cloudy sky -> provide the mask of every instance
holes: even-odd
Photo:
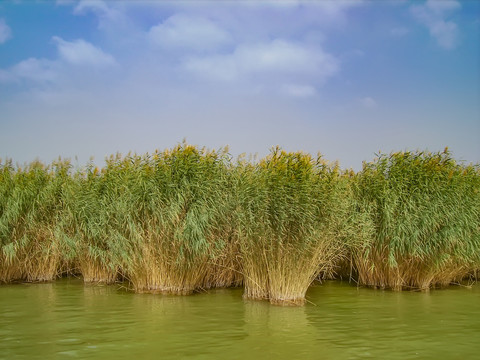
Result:
[[[0,157],[23,163],[37,158],[49,162],[61,155],[86,163],[92,155],[99,164],[108,155],[118,151],[143,153],[174,146],[184,138],[190,143],[213,148],[229,145],[233,156],[241,153],[265,155],[276,144],[293,151],[320,152],[329,160],[339,160],[342,167],[360,168],[363,160],[371,160],[378,151],[427,149],[435,152],[449,146],[456,159],[480,163],[480,2],[447,0],[427,1],[291,1],[271,2],[187,1],[183,2],[123,1],[0,1]]]

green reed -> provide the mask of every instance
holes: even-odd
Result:
[[[1,166],[0,185],[1,202],[0,209],[0,243],[1,247],[0,260],[0,280],[5,282],[15,280],[40,281],[53,279],[62,271],[62,233],[60,229],[64,211],[63,193],[71,183],[70,168],[70,163],[60,159],[48,167],[37,161],[31,163],[25,169],[13,167],[10,160]]]
[[[128,250],[130,262],[126,265],[127,276],[137,291],[182,293],[190,293],[194,290],[210,286],[211,283],[224,282],[227,286],[232,282],[227,279],[217,279],[211,272],[227,248],[229,237],[228,230],[232,226],[226,221],[231,215],[231,204],[232,194],[228,184],[230,175],[228,172],[229,158],[225,151],[211,151],[182,143],[173,149],[140,158],[130,159],[131,170],[135,175],[128,184],[130,213],[132,217],[126,236],[129,246]]]
[[[245,284],[245,298],[268,299],[273,303],[286,304],[300,304],[304,302],[307,288],[320,272],[328,270],[341,255],[343,250],[337,233],[345,216],[345,210],[348,206],[348,201],[345,196],[345,183],[337,166],[328,166],[320,157],[314,158],[307,154],[299,153],[288,153],[276,147],[268,157],[260,161],[258,165],[241,164],[242,174],[238,192],[240,207],[238,212],[240,236],[239,240]]]
[[[456,162],[447,149],[440,153],[418,152],[402,152],[380,155],[374,162],[366,163],[356,179],[356,199],[362,206],[362,211],[370,213],[371,236],[354,245],[352,253],[360,284],[397,289],[408,288],[428,289],[432,286],[448,284],[461,279],[480,265],[480,199],[479,194],[480,184],[479,167],[475,165],[466,166]]]

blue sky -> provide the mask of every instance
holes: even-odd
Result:
[[[456,159],[480,163],[480,2],[476,1],[274,1],[255,2],[187,1],[183,2],[127,1],[25,1],[0,1],[0,157],[23,163],[37,158],[49,162],[60,156],[70,158],[77,156],[79,164],[85,164],[92,155],[99,164],[106,156],[118,151],[143,153],[174,146],[184,138],[190,143],[216,148],[228,145],[233,156],[243,153],[265,155],[272,146],[279,145],[290,151],[321,152],[329,160],[339,160],[342,167],[361,168],[362,160],[371,160],[376,152],[423,149],[438,151],[448,145]]]

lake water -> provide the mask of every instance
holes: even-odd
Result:
[[[261,301],[247,301],[242,299],[242,289],[220,289],[190,296],[168,296],[130,293],[118,286],[84,286],[80,279],[62,279],[52,283],[0,285],[0,359],[244,359],[469,359],[480,358],[480,284],[469,288],[458,286],[427,292],[394,292],[360,288],[344,283],[334,281],[311,287],[306,295],[310,303],[303,307],[277,307]]]

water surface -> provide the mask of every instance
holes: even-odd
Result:
[[[480,284],[469,288],[457,286],[426,292],[395,292],[358,288],[347,283],[329,282],[310,288],[307,294],[309,302],[305,307],[294,308],[273,306],[266,302],[242,300],[242,289],[222,289],[184,297],[128,293],[118,286],[84,286],[80,279],[63,279],[52,283],[40,284],[17,284],[0,286],[0,359],[182,359],[379,359],[471,359],[480,357]]]

